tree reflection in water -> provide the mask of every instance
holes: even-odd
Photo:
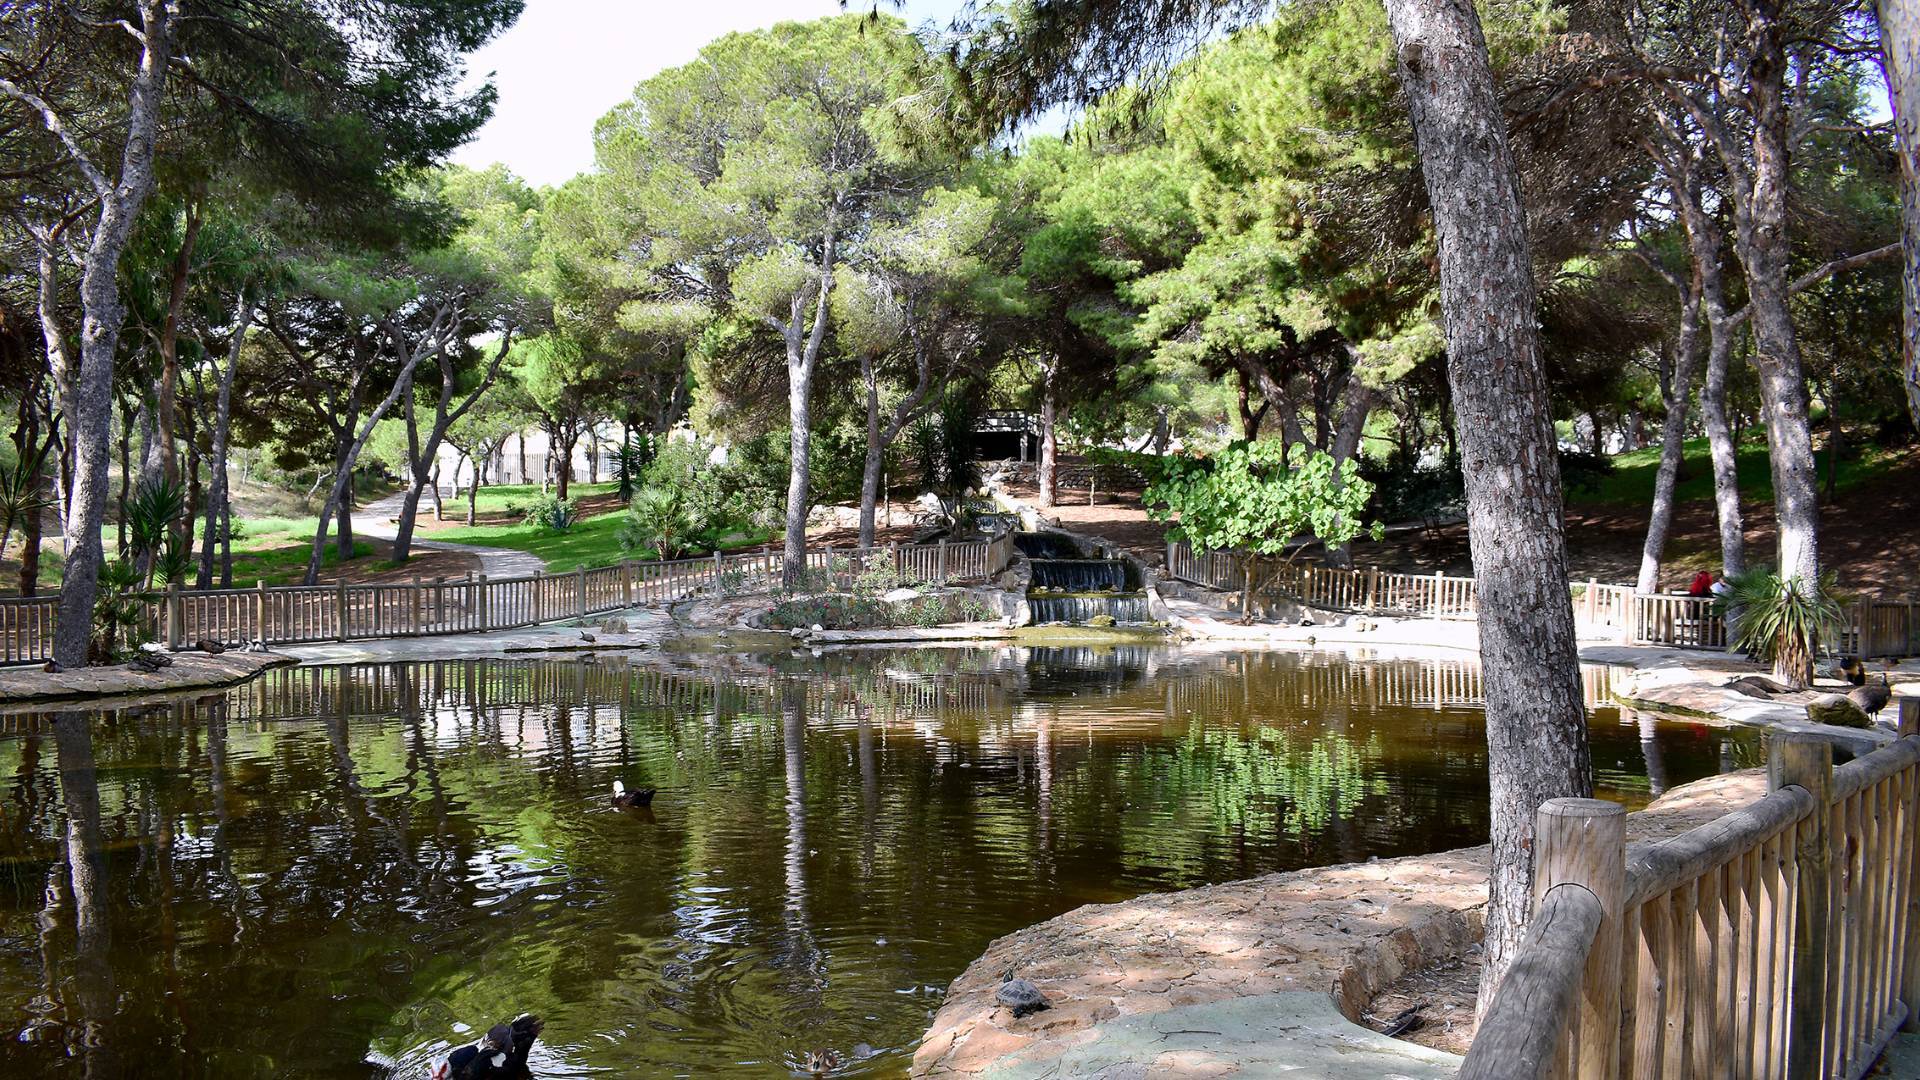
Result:
[[[859,1072],[898,1075],[943,986],[995,937],[1080,904],[1289,868],[1463,845],[1484,840],[1484,749],[1470,664],[1356,663],[1311,656],[1159,650],[960,648],[766,655],[650,656],[629,662],[481,661],[276,670],[259,684],[158,708],[6,718],[0,774],[11,778],[0,828],[10,887],[0,891],[0,999],[11,1004],[16,1035],[0,1051],[5,1075],[368,1076],[371,1063],[414,1071],[470,1026],[533,1010],[549,1020],[536,1060],[542,1075],[769,1072],[811,1050],[881,1049]],[[1759,759],[1754,735],[1664,724],[1595,708],[1595,760],[1603,793],[1639,803],[1660,787]],[[652,816],[610,810],[606,797],[613,779],[660,788]]]

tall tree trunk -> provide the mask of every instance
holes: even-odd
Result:
[[[1052,366],[1043,370],[1043,379],[1040,416],[1040,442],[1036,474],[1037,480],[1037,506],[1052,507],[1056,499],[1058,445],[1056,428],[1057,412],[1055,377],[1056,371]]]
[[[527,476],[526,445],[525,432],[522,430],[515,433],[517,448],[517,462],[518,472],[516,483],[524,485],[528,483]]]
[[[1920,7],[1906,0],[1878,0],[1877,7],[1885,78],[1890,90],[1890,102],[1901,181],[1901,228],[1904,253],[1902,346],[1906,395],[1912,423],[1920,429]]]
[[[1694,373],[1698,365],[1698,340],[1701,320],[1700,303],[1697,293],[1689,291],[1683,302],[1679,327],[1674,347],[1673,372],[1665,404],[1666,414],[1663,422],[1661,456],[1656,474],[1656,483],[1636,588],[1641,594],[1657,591],[1657,584],[1672,521],[1677,483],[1684,455],[1687,417]]]
[[[789,388],[790,461],[786,511],[782,584],[789,589],[799,588],[805,578],[806,530],[810,502],[811,390],[815,366],[825,335],[837,248],[835,218],[830,214],[817,271],[812,326],[803,335],[804,293],[794,296],[786,323],[776,325],[785,340]]]
[[[130,91],[127,130],[117,184],[89,168],[101,208],[85,258],[81,286],[83,318],[80,367],[71,384],[72,399],[63,403],[76,458],[67,519],[70,554],[64,573],[55,633],[55,661],[65,668],[86,664],[100,569],[104,558],[100,535],[108,493],[109,435],[115,360],[125,312],[117,283],[120,259],[136,219],[152,187],[155,146],[171,43],[172,9],[156,0],[144,0],[140,7],[144,43],[139,68]]]
[[[169,482],[179,481],[180,471],[174,443],[179,381],[177,354],[179,320],[185,302],[194,251],[201,225],[200,207],[196,199],[187,202],[186,217],[181,246],[171,269],[167,305],[160,332],[158,344],[161,366],[155,410],[161,472]]]
[[[861,548],[872,547],[875,539],[877,506],[884,463],[885,447],[882,442],[878,382],[873,355],[863,350],[860,357],[861,372],[865,393],[866,433],[867,437],[861,484],[857,546]]]
[[[1531,818],[1546,799],[1591,794],[1591,766],[1562,530],[1562,494],[1546,381],[1539,349],[1526,224],[1505,122],[1494,87],[1479,21],[1470,0],[1386,0],[1402,85],[1409,102],[1438,240],[1449,375],[1466,480],[1470,544],[1478,584],[1479,628],[1489,752],[1492,864],[1481,999],[1483,1007],[1514,956],[1529,915]]]
[[[231,421],[231,394],[237,363],[254,317],[254,305],[251,297],[243,291],[239,300],[235,325],[229,344],[225,366],[219,371],[209,467],[209,484],[203,538],[196,587],[203,590],[212,588],[216,543],[224,539],[228,521],[229,481],[229,440]]]
[[[333,483],[319,517],[319,523],[311,547],[303,584],[316,585],[323,556],[328,516],[337,512],[341,539],[337,554],[342,561],[353,558],[351,515],[351,478],[357,459],[378,422],[402,395],[411,393],[413,372],[424,355],[416,351],[403,366],[390,392],[362,421],[358,432],[340,454]]]
[[[1346,399],[1342,408],[1339,421],[1333,432],[1329,452],[1337,467],[1342,467],[1358,455],[1366,423],[1378,398],[1377,393],[1360,382],[1357,377],[1350,377],[1343,390]],[[1327,548],[1325,554],[1328,564],[1335,567],[1350,568],[1352,564],[1351,542],[1344,542]],[[1336,487],[1344,486],[1344,476],[1336,473]]]

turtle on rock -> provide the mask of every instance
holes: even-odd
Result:
[[[1010,1010],[1014,1018],[1020,1018],[1032,1013],[1048,1009],[1050,1005],[1044,995],[1034,983],[1024,978],[1016,978],[1009,972],[995,994],[996,1001]]]

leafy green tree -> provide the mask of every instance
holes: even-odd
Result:
[[[778,337],[786,373],[789,437],[785,564],[791,585],[803,574],[810,487],[813,383],[827,337],[836,274],[860,250],[903,193],[919,186],[920,164],[892,147],[890,105],[914,90],[927,61],[919,43],[897,19],[851,15],[722,37],[703,49],[697,62],[656,75],[637,87],[633,99],[603,118],[596,132],[598,166],[619,188],[610,196],[632,207],[660,302],[693,302],[715,317],[730,315],[759,323]]]
[[[1329,548],[1347,544],[1369,530],[1364,517],[1374,490],[1354,461],[1337,461],[1329,454],[1269,438],[1232,444],[1210,456],[1174,455],[1160,460],[1142,499],[1154,520],[1173,522],[1170,537],[1187,540],[1197,551],[1230,550],[1246,553],[1246,579],[1242,595],[1243,611],[1250,614],[1253,595],[1264,590],[1299,550],[1301,537],[1311,536]],[[1381,527],[1376,523],[1370,529],[1377,538]]]

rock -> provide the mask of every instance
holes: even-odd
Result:
[[[809,628],[810,631],[814,633],[819,633],[824,631],[823,625],[818,623],[813,623]]]
[[[1046,998],[1030,980],[1009,978],[999,987],[995,996],[997,1002],[1010,1009],[1015,1019],[1050,1007]]]
[[[796,639],[804,638],[808,632],[805,628],[799,627],[795,627],[790,630],[790,636]]]
[[[1866,712],[1846,696],[1838,694],[1822,694],[1808,703],[1806,709],[1809,720],[1813,722],[1838,726],[1858,728],[1870,728],[1873,724]]]
[[[882,594],[881,599],[889,603],[899,603],[917,599],[921,594],[922,590],[915,588],[898,588]]]

